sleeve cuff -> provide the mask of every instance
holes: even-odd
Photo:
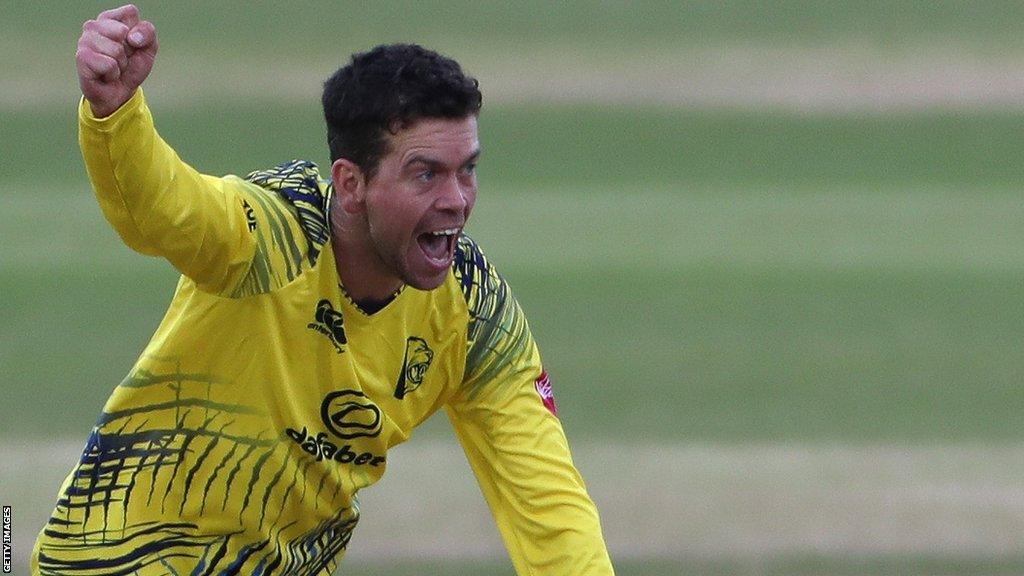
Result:
[[[84,96],[80,98],[79,109],[79,117],[80,121],[83,125],[99,131],[111,131],[124,119],[145,106],[145,98],[141,87],[135,90],[135,94],[111,114],[103,118],[98,118],[93,115],[91,106]]]

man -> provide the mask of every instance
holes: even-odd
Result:
[[[463,228],[475,202],[480,92],[455,62],[414,45],[383,46],[355,57],[326,82],[323,98],[332,161],[330,182],[322,181],[314,164],[296,161],[242,178],[204,176],[185,165],[157,135],[141,89],[158,53],[155,27],[126,5],[85,24],[76,56],[81,88],[80,145],[103,213],[130,248],[167,259],[183,273],[168,313],[142,356],[105,405],[78,463],[64,482],[55,511],[37,541],[32,569],[39,574],[329,574],[341,559],[358,518],[357,491],[378,481],[387,466],[387,449],[407,439],[413,428],[442,406],[448,412],[519,574],[608,574],[612,572],[595,509],[574,466],[529,327],[507,286]]]

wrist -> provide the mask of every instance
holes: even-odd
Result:
[[[120,105],[113,107],[108,107],[98,103],[94,103],[86,99],[89,109],[89,111],[93,118],[99,119],[103,119],[110,116],[112,114],[120,107]]]
[[[79,108],[79,118],[83,125],[95,130],[104,131],[114,130],[124,119],[132,116],[134,112],[145,106],[144,91],[140,88],[133,93],[129,99],[110,111],[104,109],[102,103],[94,104],[84,96],[80,99]]]
[[[87,104],[87,109],[91,116],[96,119],[103,119],[112,115],[120,109],[129,101],[134,97],[138,89],[135,89],[124,97],[116,100],[102,99],[91,99],[85,95],[84,100]]]

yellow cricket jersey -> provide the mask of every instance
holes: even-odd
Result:
[[[84,100],[80,107],[80,143],[102,211],[129,247],[166,258],[183,274],[166,315],[141,357],[106,403],[78,462],[62,485],[55,510],[37,540],[32,559],[33,573],[50,575],[179,574],[307,575],[332,573],[343,555],[359,516],[357,492],[379,480],[387,468],[388,449],[408,439],[415,427],[440,408],[445,408],[474,471],[519,574],[612,574],[597,514],[573,463],[526,320],[507,286],[470,238],[461,237],[452,271],[442,286],[429,292],[406,287],[384,308],[369,316],[345,296],[332,254],[326,214],[331,189],[311,163],[296,161],[243,178],[203,176],[181,161],[156,133],[141,90],[111,117],[96,120]]]

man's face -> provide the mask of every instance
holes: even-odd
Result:
[[[366,186],[365,201],[366,216],[371,243],[386,268],[404,283],[422,290],[434,289],[442,284],[452,264],[456,242],[474,206],[477,190],[475,167],[480,150],[475,115],[460,119],[423,119],[389,137],[387,153],[381,158],[376,175]]]

